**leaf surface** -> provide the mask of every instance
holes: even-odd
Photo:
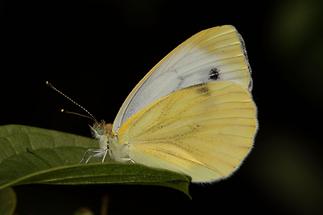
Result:
[[[81,164],[79,163],[88,148],[94,148],[98,147],[97,141],[93,139],[57,131],[20,125],[8,125],[0,127],[0,190],[10,186],[26,184],[55,184],[68,185],[103,184],[126,184],[149,185],[169,187],[183,192],[189,196],[188,189],[190,181],[189,177],[171,171],[151,168],[137,164],[124,164],[110,161],[103,164],[99,162],[87,164]]]

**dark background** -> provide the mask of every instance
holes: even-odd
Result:
[[[226,24],[233,24],[242,35],[245,41],[253,74],[254,84],[253,95],[259,110],[259,129],[253,150],[240,169],[229,179],[212,184],[191,185],[192,202],[179,192],[162,188],[133,186],[109,186],[75,187],[47,186],[17,187],[18,203],[17,214],[70,214],[78,208],[86,206],[98,214],[102,195],[109,194],[109,214],[170,214],[174,213],[211,214],[253,213],[264,214],[323,214],[323,192],[322,149],[321,134],[322,130],[323,90],[323,6],[320,0],[268,1],[185,1],[141,0],[105,1],[101,0],[83,1],[28,1],[6,0],[1,2],[1,38],[0,87],[0,124],[24,124],[90,136],[87,120],[60,113],[60,108],[81,112],[65,99],[46,87],[44,81],[48,80],[90,110],[97,118],[112,122],[123,101],[134,86],[157,62],[179,44],[195,33],[206,28]]]

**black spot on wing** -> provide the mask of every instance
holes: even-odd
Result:
[[[209,71],[209,79],[216,80],[218,80],[220,78],[219,75],[219,70],[215,67],[213,68]]]

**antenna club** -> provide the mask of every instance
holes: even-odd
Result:
[[[47,86],[55,90],[55,91],[59,91],[48,81],[45,82]]]

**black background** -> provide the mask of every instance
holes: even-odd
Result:
[[[229,179],[212,184],[190,185],[192,201],[180,193],[171,190],[153,187],[125,186],[72,187],[48,186],[16,187],[18,201],[17,214],[72,214],[77,208],[88,207],[98,215],[102,196],[108,193],[110,214],[126,214],[133,213],[150,214],[181,213],[204,214],[256,213],[261,214],[322,214],[322,207],[322,143],[321,139],[323,100],[323,53],[322,4],[316,0],[276,1],[258,1],[254,3],[246,1],[156,1],[141,0],[105,1],[101,0],[87,1],[23,1],[7,0],[1,2],[1,38],[0,124],[24,124],[90,136],[89,121],[59,112],[61,108],[79,112],[80,110],[45,86],[46,79],[90,110],[98,118],[111,123],[123,101],[134,86],[158,61],[184,40],[201,30],[218,25],[233,24],[244,38],[253,73],[254,85],[253,95],[259,110],[259,120],[260,128],[255,141],[255,148],[239,170]]]

